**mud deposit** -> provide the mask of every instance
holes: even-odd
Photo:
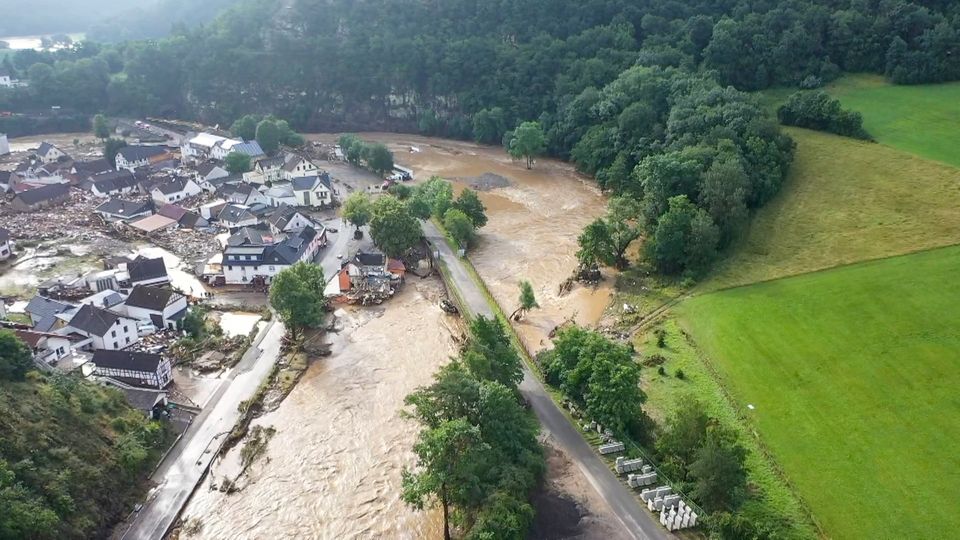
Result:
[[[525,279],[532,282],[541,308],[533,311],[516,327],[530,351],[535,352],[547,346],[550,331],[570,318],[582,325],[595,325],[612,299],[612,275],[597,288],[577,286],[567,295],[559,296],[559,287],[576,269],[577,238],[587,224],[605,213],[606,201],[593,182],[575,171],[571,165],[551,159],[539,159],[532,170],[527,170],[521,161],[514,162],[502,149],[462,142],[389,134],[366,134],[362,136],[387,143],[394,152],[396,161],[413,169],[417,180],[424,180],[435,174],[454,181],[457,187],[487,188],[479,194],[487,208],[488,224],[479,231],[480,242],[468,257],[507,315],[519,305],[519,282]],[[410,146],[416,146],[420,151],[411,153]]]
[[[439,517],[435,511],[417,512],[401,501],[401,470],[415,462],[410,450],[418,432],[415,422],[400,417],[404,397],[419,385],[429,384],[432,375],[455,351],[450,328],[457,323],[436,306],[442,289],[439,281],[413,278],[393,300],[376,309],[345,308],[337,311],[339,332],[331,335],[333,355],[316,360],[280,408],[256,420],[254,424],[277,429],[264,452],[237,483],[243,489],[230,495],[209,489],[210,479],[203,482],[183,513],[191,531],[180,538],[241,539],[280,538],[435,538],[441,535]],[[212,482],[221,481],[223,472],[213,468]]]

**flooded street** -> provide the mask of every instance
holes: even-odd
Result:
[[[208,487],[236,474],[234,449],[201,485],[183,512],[186,526],[180,538],[239,539],[280,538],[438,538],[441,526],[435,511],[417,512],[401,502],[401,469],[415,463],[411,448],[418,432],[415,422],[400,417],[404,397],[419,386],[430,383],[432,374],[456,352],[450,328],[457,323],[436,306],[443,288],[437,279],[421,280],[413,278],[396,297],[382,307],[359,309],[351,307],[337,311],[339,333],[329,334],[333,355],[316,360],[286,400],[274,411],[255,420],[253,425],[276,429],[264,452],[236,483],[242,490],[229,495]]]

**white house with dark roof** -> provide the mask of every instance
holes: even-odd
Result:
[[[280,206],[267,215],[265,220],[274,234],[287,233],[298,233],[308,227],[312,227],[317,230],[323,230],[323,226],[316,223],[305,214],[297,209],[290,206]]]
[[[258,217],[250,211],[248,207],[244,205],[226,204],[218,214],[217,218],[221,225],[231,230],[244,227],[248,227],[256,225],[259,221]]]
[[[172,373],[170,361],[162,355],[139,352],[104,350],[99,350],[94,353],[91,362],[94,366],[93,375],[115,379],[127,385],[155,388],[164,388],[172,381]]]
[[[270,200],[253,185],[244,183],[238,184],[227,184],[220,186],[217,191],[218,195],[225,199],[227,202],[247,206],[258,204],[270,205]]]
[[[6,228],[0,227],[0,261],[7,260],[13,256],[13,250],[10,231]]]
[[[151,190],[150,194],[152,199],[158,202],[165,203],[174,203],[202,193],[202,188],[195,182],[191,179],[185,178],[181,178],[164,183],[157,186]]]
[[[230,237],[223,252],[222,265],[225,282],[229,284],[246,284],[259,278],[269,283],[275,275],[284,269],[298,262],[312,262],[320,248],[326,244],[326,234],[309,227],[296,234],[282,234],[276,235],[271,232],[247,227]]]
[[[83,186],[89,190],[93,195],[100,197],[105,197],[121,195],[138,191],[138,180],[130,170],[121,170],[102,173],[91,176],[84,182]]]
[[[196,168],[196,181],[202,188],[208,191],[212,191],[216,188],[210,182],[213,180],[224,178],[230,176],[226,168],[214,162],[209,161],[199,164]]]
[[[45,141],[43,141],[36,152],[36,156],[44,164],[54,163],[65,157],[69,157],[66,153],[52,144]]]
[[[115,163],[117,171],[125,169],[132,171],[150,164],[152,160],[161,160],[165,155],[169,153],[167,148],[162,146],[127,146],[119,150],[116,156]]]
[[[273,157],[265,157],[258,159],[253,163],[251,171],[244,173],[243,178],[247,182],[257,184],[271,183],[279,181],[284,178],[284,172],[283,167],[285,163],[285,156],[280,155]]]
[[[291,153],[286,155],[283,167],[283,175],[285,179],[290,180],[301,177],[317,175],[319,170],[311,161],[302,156]]]
[[[169,288],[150,286],[136,286],[124,302],[124,310],[127,315],[141,321],[150,321],[157,329],[176,329],[178,324],[187,313],[188,306],[186,297]]]
[[[333,193],[330,183],[329,175],[323,173],[319,176],[310,176],[294,178],[291,182],[296,200],[298,206],[313,207],[323,207],[331,205],[333,201]]]
[[[65,335],[76,334],[88,339],[80,342],[79,347],[88,345],[95,350],[119,350],[130,346],[139,340],[136,320],[116,312],[89,305],[83,305],[70,319],[67,325],[57,332]]]

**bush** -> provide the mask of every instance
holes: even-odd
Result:
[[[659,375],[664,376],[666,375],[666,371],[663,365],[659,366],[657,372]]]
[[[685,379],[685,375],[682,369],[678,368],[675,372],[675,376],[676,378],[681,380]]]
[[[822,91],[812,92],[797,92],[790,96],[787,101],[777,110],[778,118],[782,124],[829,132],[844,136],[867,140],[872,139],[862,126],[862,116],[857,112],[843,109],[839,101]]]

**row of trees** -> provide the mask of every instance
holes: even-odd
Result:
[[[523,540],[534,518],[534,510],[527,500],[544,470],[544,458],[537,440],[538,424],[532,415],[524,409],[517,387],[522,377],[521,361],[500,323],[496,320],[480,317],[471,321],[468,341],[457,358],[435,374],[433,384],[419,389],[407,397],[408,414],[422,426],[414,449],[417,459],[416,468],[403,472],[403,498],[419,509],[435,501],[441,505],[444,521],[444,538],[451,539],[451,522],[463,531],[463,538],[479,540],[489,538]]]
[[[376,246],[389,256],[396,258],[401,256],[418,242],[423,233],[418,220],[434,218],[440,222],[452,239],[465,249],[472,246],[476,239],[476,230],[484,226],[487,221],[484,206],[475,191],[464,189],[457,198],[453,197],[452,184],[438,177],[434,177],[414,188],[399,183],[391,187],[389,193],[378,197],[374,202],[365,192],[354,192],[343,202],[342,217],[358,229],[369,224],[371,236]]]
[[[355,135],[345,134],[338,139],[338,143],[348,162],[358,167],[365,163],[370,170],[382,176],[391,171],[394,166],[393,154],[383,143],[372,143],[364,141]]]
[[[872,139],[863,127],[862,115],[858,112],[843,109],[838,99],[832,97],[822,90],[813,92],[797,92],[791,95],[784,104],[779,107],[777,112],[779,120],[782,124],[829,132],[844,136],[868,140]]]
[[[287,121],[270,115],[265,117],[247,114],[234,121],[230,129],[232,135],[246,141],[256,140],[264,151],[269,154],[275,153],[281,146],[298,147],[305,145],[305,139],[293,130]]]

